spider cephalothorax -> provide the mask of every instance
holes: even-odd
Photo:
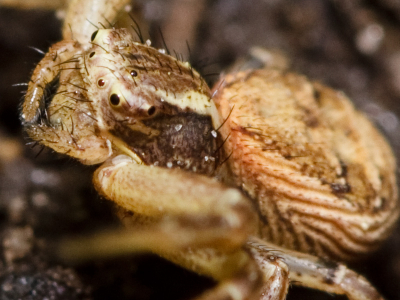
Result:
[[[112,140],[136,153],[145,164],[180,168],[211,175],[218,164],[220,139],[215,128],[220,125],[219,116],[211,99],[210,90],[200,75],[187,64],[166,54],[162,51],[134,41],[130,34],[124,29],[118,30],[99,30],[93,38],[92,47],[81,57],[81,72],[88,90],[88,98],[93,100],[99,127]]]

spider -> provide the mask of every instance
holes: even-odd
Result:
[[[125,29],[100,29],[90,34],[86,28],[73,38],[64,32],[64,40],[52,46],[33,73],[23,105],[21,118],[30,137],[56,151],[76,158],[86,164],[102,164],[93,175],[94,185],[100,194],[117,204],[122,222],[132,229],[125,236],[130,248],[136,251],[150,251],[193,271],[216,279],[220,284],[197,299],[285,299],[290,279],[296,284],[345,295],[352,299],[382,299],[367,280],[340,263],[332,263],[329,259],[349,261],[374,250],[389,234],[398,216],[397,194],[393,156],[387,143],[366,118],[356,111],[344,95],[296,74],[274,69],[249,70],[228,74],[211,90],[203,79],[190,65],[152,47],[150,42],[137,42]],[[98,241],[95,249],[75,249],[77,255],[92,255],[109,249]],[[70,244],[65,251],[74,253],[75,244]]]

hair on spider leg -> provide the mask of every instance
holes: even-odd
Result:
[[[154,56],[153,57],[155,56],[151,54],[149,50],[150,49],[146,49],[146,51],[149,57],[150,57]],[[143,56],[147,63],[148,61],[149,63],[149,61],[146,56]]]
[[[101,65],[97,66],[98,67],[100,67],[108,69],[116,78],[116,79],[120,79],[115,75],[116,70],[114,70],[106,66],[99,66]]]
[[[85,99],[80,99],[67,95],[65,96],[77,102],[82,102],[91,103],[94,101],[86,99],[84,98]],[[72,93],[74,92],[70,92],[68,93]]]
[[[224,140],[217,148],[213,153],[212,156],[215,157],[219,154],[223,153],[222,154],[222,156],[225,152],[224,151],[220,152],[223,146],[229,138],[230,137],[230,133]],[[229,156],[228,158],[223,161],[224,162],[219,163],[219,161],[217,158],[214,162],[214,171],[216,171],[218,167],[222,166],[223,163],[229,159]]]
[[[225,79],[223,79],[219,84],[218,86],[213,93],[211,97],[212,98],[214,98],[217,93],[218,93],[222,86],[226,83]],[[229,100],[233,98],[232,96]]]
[[[115,63],[113,64],[118,66],[119,64],[120,63],[116,61],[109,58],[106,58],[104,59],[110,62]],[[123,56],[123,54],[119,52],[116,53],[121,54],[119,55]],[[124,56],[123,59],[125,60]]]
[[[62,154],[67,155],[73,150],[69,149],[67,151]],[[73,162],[72,158],[71,159]]]
[[[183,74],[181,69],[177,61],[175,61],[175,63],[179,70],[181,76]]]
[[[167,63],[166,65],[171,71],[172,73],[174,71],[171,65]]]
[[[258,131],[262,132],[263,130],[262,128],[256,127],[250,125],[248,126],[242,126],[242,128],[251,132],[252,131],[249,131],[252,130]],[[250,129],[250,130],[247,130],[249,129]]]
[[[19,100],[20,106],[22,109],[22,105],[26,94],[27,94],[27,89],[25,88],[29,85],[27,84],[21,84],[18,86],[22,86],[26,87],[22,90],[18,92],[23,95],[21,97]],[[16,86],[18,85],[14,85],[12,86]]]
[[[230,117],[233,110],[235,106],[234,104],[230,110],[229,114],[228,115],[224,120],[222,123],[216,130],[218,132],[223,126],[229,118]],[[235,97],[234,95],[233,97]]]
[[[262,145],[258,146],[253,145],[248,147],[252,147],[254,149],[261,149],[263,151],[280,151],[280,149],[278,148],[272,148],[272,146],[271,145],[265,146],[260,146]]]
[[[30,84],[26,83],[18,83],[10,85],[13,87],[23,86],[27,86]]]
[[[33,46],[28,46],[28,48],[29,48],[40,54],[44,56],[44,55],[47,53],[43,51],[38,48],[37,48]]]
[[[182,54],[177,52],[174,50],[173,50],[175,58],[179,61],[184,62],[184,59]]]
[[[121,36],[119,32],[117,31],[113,31],[115,32],[113,33],[117,35],[120,40],[121,38]],[[100,22],[99,21],[99,23],[100,23]],[[104,25],[103,24],[103,26],[104,26]],[[105,29],[105,28],[104,27],[104,29]]]
[[[217,65],[221,62],[210,62],[210,60],[207,56],[206,58],[198,59],[197,59],[194,61],[192,63],[198,71],[202,72],[205,68],[209,67],[210,66]]]
[[[61,91],[54,93],[54,97],[56,95],[64,94],[63,95],[74,100],[78,102],[92,102],[91,100],[87,100],[86,98],[81,99],[70,96],[69,94],[73,94],[73,95],[77,94],[82,95],[82,94],[76,91],[72,91],[64,90],[62,91]],[[65,86],[65,84],[62,85]],[[85,89],[86,91],[88,90],[86,89]],[[75,86],[74,84],[73,86]]]
[[[86,21],[87,21],[94,27],[95,27],[98,31],[100,28],[88,19],[86,17]]]
[[[229,133],[226,138],[225,138],[221,144],[221,146],[220,144],[214,152],[213,155],[215,155],[221,150],[223,146],[227,141],[230,137],[231,134]]]
[[[85,115],[90,118],[96,122],[98,122],[98,120],[94,117],[93,116],[91,112],[87,112],[81,111],[79,112]]]
[[[192,54],[190,46],[188,41],[186,39],[186,45],[188,52],[188,61],[191,62],[192,62],[193,56],[193,54]]]
[[[91,44],[99,47],[103,50],[108,54],[111,53],[109,51],[100,45],[96,43],[92,42],[89,43]]]
[[[64,91],[59,91],[53,94],[56,95],[63,94],[70,93],[66,90],[62,90]],[[61,84],[60,85],[61,87]]]
[[[138,85],[134,77],[132,77],[133,80],[136,87],[138,87]]]
[[[40,146],[41,146],[39,151],[38,152],[34,157],[36,160],[42,152],[43,152],[46,147],[45,146],[41,144]]]
[[[75,40],[74,35],[74,31],[73,33],[72,27],[70,23],[68,23],[68,26],[71,33],[71,39],[74,40]]]
[[[194,66],[190,65],[190,71],[192,79],[194,80],[194,76],[193,67]]]
[[[101,15],[106,22],[108,23],[109,27],[109,28],[113,28],[115,26],[115,22],[113,25],[104,15],[105,14],[101,14]]]
[[[190,69],[193,79],[193,69],[197,70],[202,76],[203,77],[214,75],[219,75],[219,73],[210,73],[206,75],[203,74],[204,70],[205,67],[217,63],[207,64],[205,63],[201,64],[201,60],[194,58],[193,54],[192,52],[188,41],[186,41],[186,45],[188,50],[188,58],[187,60],[190,64]],[[207,59],[202,59],[205,60]]]
[[[142,44],[144,44],[144,39],[139,25],[132,15],[130,13],[129,16],[132,21],[133,21],[136,27],[136,29],[132,24],[131,27],[135,32],[139,39]]]
[[[162,65],[161,61],[158,56],[155,56],[161,68],[163,67],[163,63]]]
[[[121,56],[121,57],[123,60],[124,62],[126,60],[124,55],[120,52],[117,53]]]
[[[52,113],[55,114],[61,110],[62,109],[67,109],[71,111],[73,111],[76,109],[66,105],[61,105],[57,110]]]
[[[130,109],[132,107],[130,103],[128,102],[130,101],[126,101],[126,103]],[[119,92],[122,94],[123,98],[127,99],[125,96],[122,92],[122,91]],[[143,104],[138,108],[140,109]],[[110,95],[112,96],[115,94]]]
[[[79,62],[79,59],[75,57],[73,57],[65,61],[59,63],[54,66],[59,66],[65,64],[75,62]]]
[[[141,55],[136,54],[132,53],[131,54],[130,52],[129,57],[127,55],[123,54],[126,58],[131,59],[129,60],[135,59],[138,64],[140,64],[140,63],[139,59],[144,57]],[[133,65],[129,65],[131,66],[127,66],[130,67],[134,67]],[[135,50],[136,51],[137,51],[136,47]]]
[[[83,56],[83,61],[85,70],[88,76],[90,76],[86,63],[86,58],[87,57]]]
[[[217,72],[213,72],[215,73],[210,73],[202,74],[201,76],[205,78],[208,77],[218,76],[221,74]]]
[[[34,149],[37,145],[39,145],[43,146],[39,143],[43,140],[38,140],[34,141],[31,141],[24,144],[30,148],[30,149]]]
[[[165,41],[163,33],[160,27],[158,27],[159,32],[162,40],[162,42],[167,54],[170,55],[170,52],[168,47]]]
[[[88,89],[84,87],[80,86],[69,81],[64,82],[67,84],[69,84],[77,88],[81,89],[85,91],[88,91]]]
[[[219,166],[221,166],[229,160],[233,153],[233,150],[220,164],[219,162]]]
[[[71,126],[71,131],[69,130],[67,125],[63,122],[61,122],[62,127],[64,131],[66,131],[69,135],[73,144],[78,148],[77,142],[76,141],[73,135],[73,122]],[[65,125],[65,130],[64,128]],[[72,122],[72,119],[71,120]]]

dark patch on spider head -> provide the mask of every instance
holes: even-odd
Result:
[[[159,133],[155,136],[150,136],[138,131],[133,130],[126,126],[122,123],[115,126],[111,133],[125,141],[128,141],[129,147],[143,160],[145,164],[171,168],[179,168],[197,173],[212,175],[218,166],[221,155],[219,147],[221,144],[221,139],[218,133],[214,130],[210,116],[202,115],[188,111],[182,111],[172,114],[161,113],[154,117],[142,121],[144,125]]]

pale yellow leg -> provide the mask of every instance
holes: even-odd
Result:
[[[230,188],[211,178],[194,174],[189,174],[180,170],[151,167],[136,164],[130,157],[119,156],[99,168],[94,175],[94,182],[97,189],[102,195],[115,202],[126,211],[123,221],[129,224],[129,213],[136,223],[142,221],[147,225],[132,227],[134,228],[123,232],[105,233],[79,240],[75,239],[62,245],[62,256],[77,259],[85,259],[108,255],[117,255],[128,252],[149,251],[160,255],[190,270],[214,278],[220,284],[197,299],[234,300],[259,299],[259,289],[262,283],[262,278],[254,258],[243,249],[248,236],[255,233],[258,221],[257,216],[250,201],[237,190]]]
[[[212,178],[195,174],[190,174],[181,170],[152,167],[137,164],[130,158],[126,156],[118,156],[98,169],[94,175],[94,183],[98,192],[128,211],[163,222],[164,226],[175,226],[180,234],[197,232],[196,237],[193,241],[197,247],[201,245],[221,250],[231,250],[243,246],[249,234],[255,234],[258,226],[258,218],[251,202],[236,189],[229,188]]]

